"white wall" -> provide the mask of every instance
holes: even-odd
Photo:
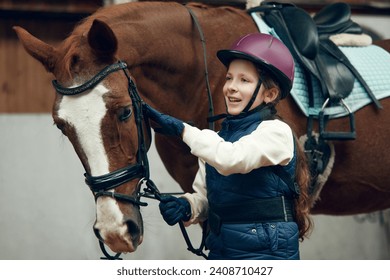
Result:
[[[52,124],[52,120],[49,114],[28,114],[24,115],[0,115],[0,259],[97,259],[102,255],[92,229],[95,213],[93,196],[84,182],[83,169],[70,143]],[[372,220],[361,223],[355,220],[366,216],[333,217],[329,216],[314,216],[315,228],[311,238],[303,242],[301,249],[301,259],[390,259],[386,235],[386,226],[377,213],[368,217]],[[124,259],[203,259],[188,252],[178,226],[170,227],[163,222],[155,201],[149,201],[149,206],[142,209],[145,225],[145,241],[139,247],[136,253],[124,255]],[[180,191],[179,187],[167,174],[153,146],[149,154],[151,168],[151,177],[162,192]],[[189,228],[189,234],[197,247],[201,236],[200,228],[194,226]]]
[[[369,28],[370,29],[374,31],[384,39],[390,39],[390,17],[388,14],[387,16],[383,15],[377,16],[379,15],[353,15],[351,19],[363,27]]]

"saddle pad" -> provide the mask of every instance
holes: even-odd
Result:
[[[385,98],[390,96],[390,55],[386,50],[374,45],[363,47],[338,47],[347,57],[366,82],[369,87],[378,100]],[[309,107],[308,87],[304,75],[303,69],[301,65],[295,61],[295,74],[293,86],[291,93],[292,97],[305,115],[307,116],[311,115],[317,118],[325,101],[322,95],[318,81],[312,77],[312,81],[314,88],[314,107]],[[344,101],[351,111],[354,112],[371,103],[372,101],[364,88],[359,81],[355,79],[354,87],[351,93]],[[260,32],[272,35],[279,38],[273,28],[267,25],[258,13],[252,13],[251,15],[258,27]],[[349,113],[344,106],[332,105],[333,107],[327,106],[324,112],[331,118],[337,118],[345,116]]]

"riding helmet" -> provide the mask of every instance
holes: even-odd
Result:
[[[245,59],[251,61],[271,74],[279,83],[281,90],[281,99],[285,98],[289,93],[292,87],[294,76],[294,60],[288,48],[277,38],[271,35],[259,33],[251,33],[240,38],[235,42],[233,43],[230,49],[219,50],[216,55],[222,63],[227,67],[228,67],[231,61],[235,59]]]

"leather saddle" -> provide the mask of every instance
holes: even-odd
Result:
[[[324,99],[326,100],[318,117],[319,123],[320,137],[324,139],[339,140],[352,140],[356,138],[353,113],[343,101],[352,92],[355,80],[358,79],[378,108],[382,107],[364,80],[345,55],[329,38],[332,35],[343,33],[358,34],[362,34],[363,30],[359,25],[351,20],[351,13],[350,6],[345,3],[333,3],[326,6],[312,17],[304,10],[292,4],[266,1],[261,3],[261,5],[248,10],[248,13],[257,12],[262,12],[264,21],[275,30],[279,37],[289,49],[297,62],[301,64],[304,70],[309,91],[309,98],[311,106],[314,93],[312,79],[316,79],[323,95]],[[335,105],[342,106],[348,113],[350,120],[350,131],[344,132],[325,132],[326,123],[329,121],[329,115],[326,114],[326,107]]]
[[[307,12],[293,4],[265,1],[260,6],[249,9],[247,13],[261,12],[263,20],[274,29],[280,38],[289,49],[296,61],[302,66],[307,84],[309,97],[309,106],[314,108],[314,80],[316,80],[325,101],[318,116],[309,115],[307,126],[307,139],[303,146],[309,163],[312,180],[311,192],[315,189],[318,175],[323,173],[329,162],[331,151],[328,140],[352,140],[356,138],[354,117],[353,113],[343,101],[351,93],[356,79],[360,82],[378,109],[382,107],[364,80],[345,55],[329,38],[330,36],[343,33],[356,34],[363,34],[362,28],[351,20],[351,10],[349,5],[345,3],[333,3],[326,6],[312,17]],[[327,131],[326,126],[330,119],[330,115],[326,110],[328,106],[342,106],[347,112],[349,117],[350,131]],[[313,120],[316,116],[318,119],[319,131],[318,137],[313,131]]]

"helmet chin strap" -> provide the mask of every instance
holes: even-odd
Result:
[[[252,106],[257,96],[262,83],[262,79],[260,77],[257,84],[257,85],[252,96],[250,100],[246,106],[240,114],[241,115],[246,115]]]
[[[259,80],[252,96],[250,100],[242,112],[240,112],[237,116],[233,116],[233,117],[237,117],[239,118],[244,117],[248,114],[249,110],[253,104],[257,96],[262,83],[262,79],[260,77]],[[207,118],[208,122],[214,122],[223,118],[230,116],[228,112],[228,107],[226,101],[225,99],[225,101],[226,113],[209,117]],[[264,101],[262,104],[257,107],[264,106]]]

